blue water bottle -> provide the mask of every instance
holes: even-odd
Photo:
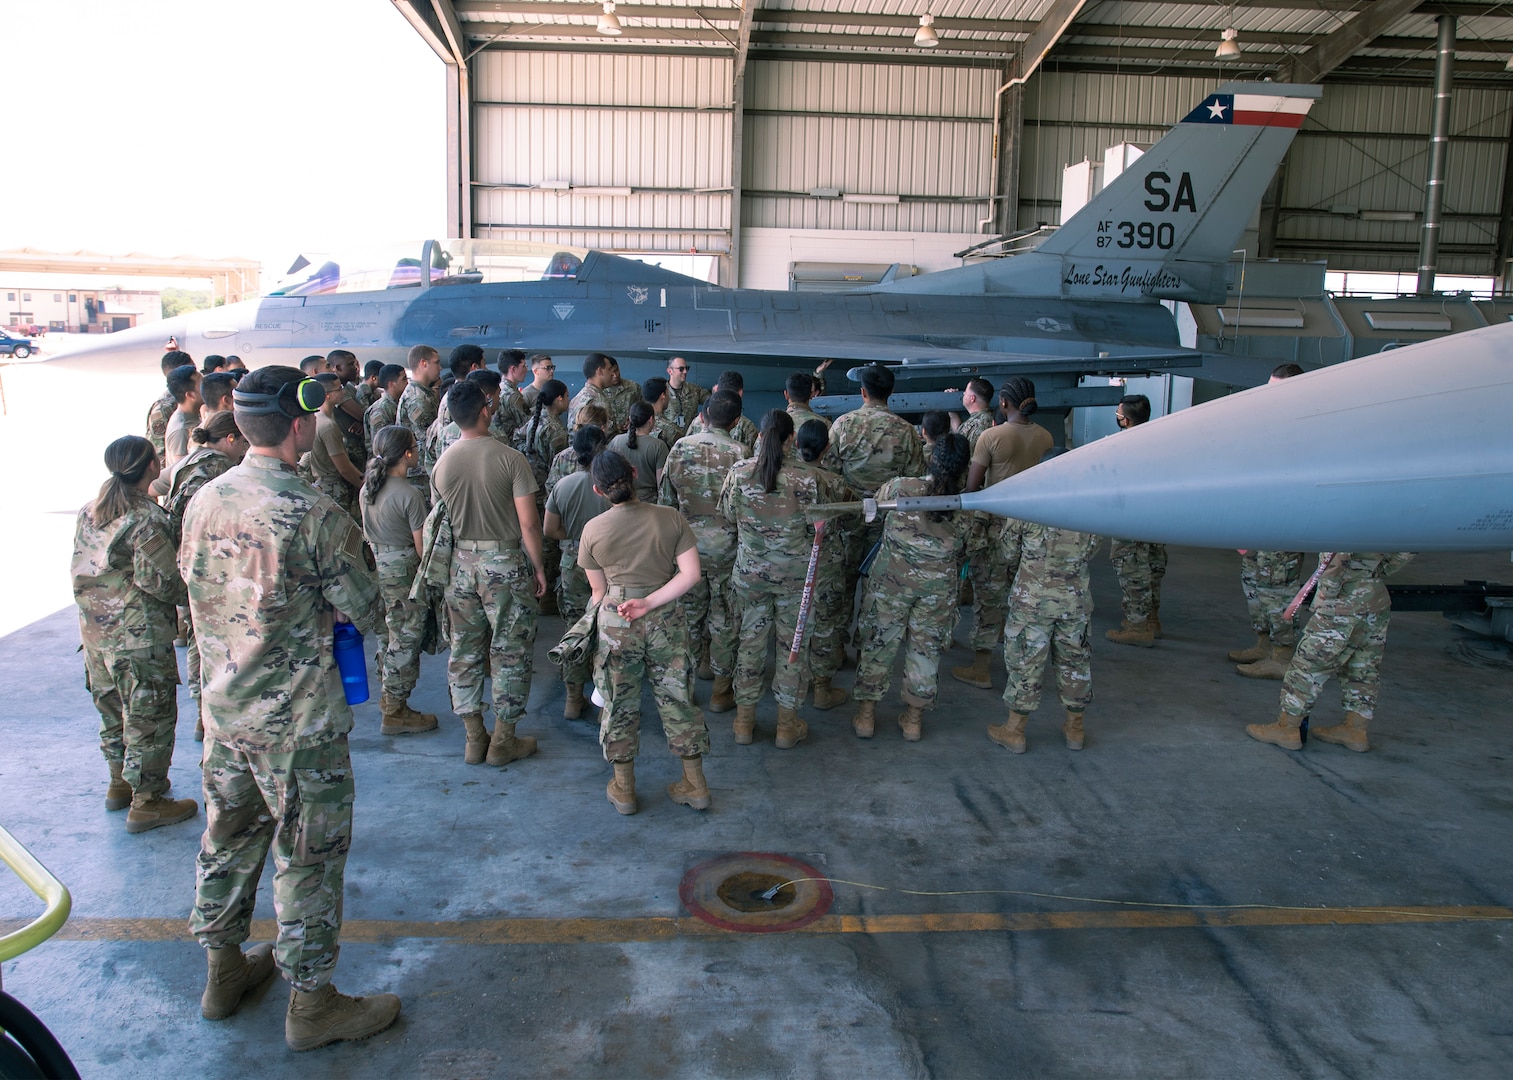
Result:
[[[336,623],[334,629],[334,657],[340,673],[346,702],[350,705],[366,702],[369,698],[368,679],[362,633],[352,623]]]

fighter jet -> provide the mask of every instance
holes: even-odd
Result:
[[[596,350],[614,355],[632,378],[662,372],[671,355],[682,355],[706,373],[733,366],[745,371],[748,390],[777,390],[788,373],[829,357],[846,365],[875,361],[894,366],[901,389],[936,390],[979,374],[992,379],[1025,372],[1042,381],[1041,406],[1057,404],[1056,390],[1075,387],[1078,376],[1202,369],[1204,355],[1181,347],[1174,317],[1162,301],[1223,302],[1230,256],[1297,130],[1321,92],[1317,85],[1227,84],[1204,100],[1034,251],[914,277],[888,276],[880,285],[832,294],[730,289],[603,252],[557,251],[533,272],[519,256],[485,240],[429,241],[414,256],[359,268],[326,261],[302,282],[259,299],[115,333],[85,344],[80,352],[156,356],[169,333],[192,355],[236,353],[252,368],[343,347],[366,359],[400,360],[412,344],[429,343],[444,351],[462,342],[551,353],[565,375],[575,358]]]
[[[910,508],[979,510],[1097,534],[1193,546],[1312,551],[1487,551],[1513,548],[1513,325],[1500,324],[1349,361],[1192,407],[1065,453],[978,493],[910,502]]]

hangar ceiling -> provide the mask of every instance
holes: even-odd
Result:
[[[867,77],[894,84],[930,79],[920,68],[970,88],[971,106],[932,102],[928,93],[903,108],[899,125],[927,121],[935,108],[942,123],[986,127],[991,138],[957,140],[951,152],[987,155],[991,162],[954,162],[975,178],[949,196],[925,179],[889,181],[902,198],[976,202],[975,231],[1003,235],[1056,217],[1053,172],[1085,152],[1071,131],[1148,143],[1178,117],[1191,87],[1235,79],[1324,82],[1326,99],[1301,131],[1290,164],[1306,163],[1307,177],[1285,169],[1260,227],[1260,254],[1319,259],[1349,269],[1416,269],[1423,200],[1438,34],[1444,17],[1453,17],[1455,117],[1440,271],[1497,275],[1513,256],[1513,188],[1507,174],[1513,115],[1513,3],[1394,0],[1265,0],[1235,3],[1108,0],[768,0],[605,4],[556,0],[392,0],[449,67],[454,232],[521,231],[527,209],[489,195],[541,182],[474,158],[492,109],[626,106],[621,93],[605,88],[616,79],[709,80],[708,72],[679,62],[709,60],[724,93],[684,95],[667,108],[726,113],[727,175],[710,179],[703,165],[664,189],[671,193],[724,194],[724,212],[696,199],[666,208],[656,228],[541,221],[547,233],[641,248],[697,246],[729,256],[736,277],[741,232],[752,223],[804,222],[780,208],[804,189],[770,191],[753,184],[752,155],[762,150],[759,115],[887,116]],[[776,105],[772,83],[821,69],[840,73],[826,104]],[[927,218],[878,214],[846,224],[810,213],[810,226],[959,230],[948,213]],[[499,98],[500,85],[519,86],[501,73],[528,69],[548,84]],[[784,152],[822,157],[824,144],[786,142]],[[937,38],[933,48],[915,44],[924,20]],[[1227,30],[1239,55],[1215,55]],[[620,33],[599,31],[609,6]]]

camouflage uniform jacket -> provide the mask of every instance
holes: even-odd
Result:
[[[382,393],[366,410],[364,420],[364,432],[366,449],[371,456],[373,450],[373,438],[382,427],[396,425],[398,404],[388,393]]]
[[[670,421],[686,432],[698,416],[699,410],[711,395],[709,390],[690,381],[685,381],[683,387],[674,389],[669,382],[666,390],[667,402],[664,414]]]
[[[539,485],[543,484],[551,464],[559,453],[570,447],[571,438],[558,417],[543,408],[539,415],[539,422],[535,418],[515,431],[512,446],[526,456]],[[534,437],[532,441],[532,428],[535,424]],[[544,494],[539,494],[539,498],[544,501]]]
[[[670,449],[684,436],[685,432],[678,424],[664,416],[657,417],[652,434],[663,441],[666,446]]]
[[[832,484],[818,469],[785,461],[779,473],[775,491],[765,492],[757,477],[757,459],[742,461],[728,474],[721,492],[719,504],[720,514],[738,530],[738,546],[732,578],[759,580],[772,584],[803,581],[812,549],[814,528],[803,507],[826,501]]]
[[[202,659],[204,725],[213,740],[248,753],[287,753],[320,745],[347,734],[353,722],[333,655],[334,610],[344,612],[361,631],[378,628],[377,582],[365,561],[362,535],[356,523],[331,499],[300,480],[291,467],[271,456],[250,453],[243,463],[203,487],[186,508],[180,562]]]
[[[701,559],[717,565],[729,565],[736,553],[737,529],[722,513],[720,507],[721,493],[727,477],[738,463],[747,457],[745,449],[722,430],[717,429],[681,438],[670,452],[664,466],[659,500],[661,504],[677,508],[687,520],[695,535]]]
[[[760,432],[755,423],[743,414],[728,431],[728,436],[744,448],[746,456],[753,456]],[[688,430],[687,435],[718,431],[702,417],[696,417]]]
[[[543,496],[549,496],[553,488],[563,479],[579,471],[579,466],[574,450],[570,446],[557,454],[552,460],[543,483]]]
[[[848,484],[864,496],[870,496],[886,481],[895,477],[918,477],[926,473],[922,442],[913,426],[884,407],[866,403],[862,408],[839,417],[832,426],[830,447],[822,462],[825,467],[841,474]]]
[[[815,413],[806,403],[790,403],[786,407],[786,411],[793,421],[796,431],[805,423],[812,420],[817,420],[824,424],[827,430],[831,429],[831,421]]]
[[[1319,579],[1311,610],[1317,613],[1340,615],[1384,612],[1390,610],[1390,596],[1383,580],[1404,567],[1415,557],[1415,553],[1335,553],[1328,566]]]
[[[411,380],[398,402],[395,422],[408,428],[412,433],[420,450],[420,464],[407,475],[423,477],[427,476],[435,460],[426,461],[427,432],[437,417],[440,403],[435,389],[425,387]]]
[[[501,379],[499,403],[491,424],[491,433],[508,444],[514,431],[529,421],[532,411],[531,407],[526,404],[520,391],[506,380]]]
[[[970,448],[974,449],[981,434],[994,426],[993,410],[985,409],[967,417],[955,432],[968,440]]]
[[[866,524],[860,513],[843,513],[826,519],[826,529],[822,549],[821,567],[830,567],[843,571],[848,557],[848,546],[859,537]],[[818,475],[822,502],[854,502],[860,499],[839,475],[814,463],[805,463],[800,459],[799,464]],[[785,469],[789,467],[785,461]]]
[[[354,385],[349,385],[349,391],[353,399],[365,413],[375,402],[382,392],[375,384],[362,380]]]
[[[169,491],[164,501],[164,508],[169,515],[175,552],[182,538],[182,525],[184,513],[191,498],[206,483],[224,474],[237,464],[227,455],[209,447],[200,447],[176,464],[171,477]]]
[[[953,583],[958,579],[971,525],[971,514],[947,513],[942,521],[933,521],[929,512],[892,510],[887,513],[880,554],[872,569],[873,580],[888,572],[899,581],[924,584]],[[876,495],[881,500],[929,495],[929,479],[900,477],[884,483]]]
[[[159,648],[170,649],[175,634],[176,606],[185,603],[185,588],[174,559],[175,548],[168,514],[149,498],[133,496],[127,512],[103,526],[95,526],[91,503],[78,514],[71,567],[73,592],[79,608],[81,640],[91,651],[114,652]]]
[[[605,433],[611,436],[623,428],[623,420],[616,427],[615,411],[609,398],[606,393],[589,384],[585,384],[571,400],[567,414],[567,423],[576,429],[578,414],[583,407],[590,404],[595,404],[603,408],[610,417],[613,429]]]
[[[1007,562],[1008,576],[1012,583],[1009,608],[1012,614],[1040,621],[1089,618],[1092,611],[1089,570],[1090,559],[1101,543],[1101,537],[1071,530],[1054,528],[1016,519],[1008,519],[999,540],[999,557]]]
[[[146,436],[152,443],[161,459],[165,453],[165,439],[168,423],[177,407],[171,393],[165,392],[163,396],[153,402],[148,411],[146,422]]]
[[[625,432],[629,417],[629,409],[635,402],[643,400],[643,394],[639,384],[633,380],[623,379],[619,382],[604,389],[602,395],[610,412],[613,431],[608,434],[616,434]]]

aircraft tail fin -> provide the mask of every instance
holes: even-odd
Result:
[[[1211,94],[1036,249],[1035,255],[1060,257],[1062,292],[1066,297],[1155,297],[1212,302],[1223,301],[1225,266],[1308,111],[1322,93],[1316,84],[1232,83]],[[1006,271],[1015,259],[1003,260]]]

